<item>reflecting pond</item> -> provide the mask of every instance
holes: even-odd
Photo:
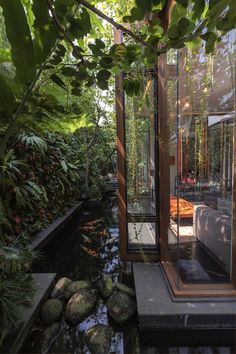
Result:
[[[95,201],[91,203],[76,215],[69,225],[51,240],[43,250],[43,258],[34,265],[33,272],[57,272],[57,278],[67,277],[73,280],[90,280],[95,288],[98,280],[104,272],[110,275],[114,284],[119,281],[134,289],[131,267],[122,265],[119,255],[119,231],[117,223],[115,199],[111,199],[109,203],[104,205]],[[153,347],[149,345],[139,346],[138,316],[133,316],[131,320],[122,325],[117,324],[109,315],[107,311],[106,301],[97,293],[98,300],[96,306],[90,315],[77,325],[71,326],[62,317],[60,331],[49,341],[42,340],[45,326],[39,318],[32,329],[22,348],[20,353],[73,353],[90,354],[84,340],[83,332],[97,324],[108,325],[113,329],[111,342],[110,353],[117,354],[129,353],[134,354],[166,354],[235,354],[234,348],[229,346],[213,347],[197,347],[171,346],[169,339],[165,346],[161,345]]]

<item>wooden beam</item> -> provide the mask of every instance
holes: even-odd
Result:
[[[125,160],[126,162],[125,153],[125,122],[124,103],[123,80],[123,74],[121,73],[116,76],[115,83],[116,109],[116,133],[117,163],[118,190],[118,211],[119,217],[120,239],[120,255],[122,260],[126,260],[127,251],[127,215],[126,184],[126,173]],[[115,29],[114,32],[114,40],[116,44],[122,43],[122,31]]]

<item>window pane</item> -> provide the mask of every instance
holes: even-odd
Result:
[[[216,282],[230,281],[231,265],[232,214],[233,198],[233,156],[234,146],[233,133],[235,122],[235,47],[236,31],[231,31],[218,46],[214,56],[204,55],[204,47],[197,51],[183,50],[179,52],[176,70],[178,77],[168,81],[168,109],[170,133],[170,215],[169,248],[172,255],[172,261],[183,282],[189,283]]]
[[[139,222],[133,221],[128,223],[128,247],[130,251],[134,250],[137,251],[142,254],[144,250],[151,249],[155,248],[156,242],[156,223],[154,222]]]
[[[126,131],[126,167],[127,189],[128,213],[132,215],[134,214],[149,215],[156,215],[156,202],[155,179],[155,133],[154,110],[154,83],[152,79],[147,79],[142,90],[143,94],[139,97],[126,97],[125,127]]]

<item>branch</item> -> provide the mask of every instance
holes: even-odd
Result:
[[[96,137],[99,126],[99,124],[101,117],[99,113],[98,115],[95,128],[94,130],[94,134],[88,145],[87,149],[89,150],[91,147]]]
[[[144,46],[149,48],[158,55],[160,54],[159,50],[149,43],[145,41],[139,36],[135,34],[130,30],[124,27],[123,25],[119,24],[115,21],[103,13],[95,7],[85,0],[77,0],[77,2],[90,10],[111,24],[117,29],[122,30],[120,31],[124,32],[134,39],[139,42]]]
[[[73,42],[70,38],[66,31],[60,23],[60,22],[54,10],[50,0],[46,0],[52,16],[54,22],[56,26],[57,26],[61,33],[63,33],[63,34],[65,38],[72,47],[76,54],[79,55],[81,55],[80,54]]]

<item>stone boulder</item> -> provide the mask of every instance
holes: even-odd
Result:
[[[114,289],[113,282],[111,276],[107,274],[103,274],[101,278],[97,281],[97,285],[99,292],[103,298],[107,299],[108,298],[112,295]]]
[[[60,323],[56,322],[47,327],[44,331],[42,337],[41,351],[42,353],[46,353],[50,347],[50,346],[52,343],[52,342],[58,334],[60,330],[61,326]]]
[[[43,305],[41,309],[41,317],[42,321],[46,324],[50,324],[57,321],[61,316],[63,311],[63,302],[58,299],[48,299]]]
[[[104,354],[109,353],[109,352],[111,345],[112,334],[113,332],[111,328],[107,326],[100,324],[99,324],[92,327],[85,331],[84,336],[85,342],[91,354]]]
[[[82,289],[89,288],[91,288],[91,282],[89,281],[85,281],[82,280],[78,281],[74,281],[69,284],[66,289],[64,295],[64,296],[67,300],[71,299],[69,298],[78,291]]]
[[[116,284],[116,288],[121,291],[127,293],[129,296],[134,297],[135,297],[135,291],[131,288],[122,283],[118,282]]]
[[[66,306],[66,311],[65,315],[68,322],[72,324],[76,324],[82,321],[91,311],[95,305],[96,303],[96,296],[92,290],[87,288],[83,289],[81,289],[78,291],[71,297]]]
[[[134,314],[136,310],[136,303],[125,293],[121,291],[117,291],[108,299],[107,304],[107,309],[111,317],[118,323],[123,323],[129,320]]]
[[[72,281],[71,279],[65,277],[61,277],[57,282],[54,288],[51,293],[51,298],[63,298],[64,296],[65,291],[68,286]]]

